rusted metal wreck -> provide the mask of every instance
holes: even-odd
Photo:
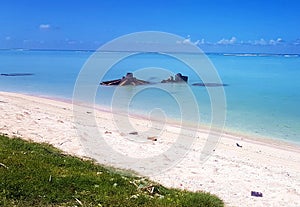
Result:
[[[117,79],[108,81],[104,81],[100,83],[100,85],[111,86],[117,86],[115,85],[122,86],[132,85],[134,86],[139,85],[143,85],[150,84],[150,82],[138,79],[133,76],[133,73],[127,73],[125,77],[124,75],[121,79]],[[184,76],[180,73],[177,73],[174,77],[172,76],[165,80],[162,80],[161,83],[187,83],[188,79],[188,76]]]
[[[150,82],[138,79],[133,76],[133,73],[127,73],[125,77],[124,75],[121,79],[112,80],[108,81],[104,81],[100,83],[100,85],[113,86],[117,85],[121,86],[132,85],[134,86],[139,85],[145,85],[150,83]]]
[[[162,80],[161,83],[181,83],[188,82],[188,76],[184,76],[180,73],[178,73],[175,75],[175,79],[173,76],[171,76],[167,79],[166,80]]]

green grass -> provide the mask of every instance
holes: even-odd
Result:
[[[64,154],[60,151],[48,145],[28,142],[15,138],[13,139],[0,135],[0,206],[88,206],[151,206],[155,207],[164,206],[201,206],[205,207],[214,206],[224,206],[223,202],[215,196],[208,193],[199,192],[195,193],[173,189],[168,189],[158,184],[143,178],[131,175],[126,175],[115,170],[97,164]]]

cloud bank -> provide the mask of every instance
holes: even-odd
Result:
[[[44,30],[48,30],[52,27],[51,26],[50,24],[40,24],[39,27],[39,29]]]

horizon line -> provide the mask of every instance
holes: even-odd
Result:
[[[151,51],[147,51],[129,50],[125,51],[109,50],[99,50],[99,51],[96,49],[48,49],[20,48],[0,48],[0,51],[62,51],[69,52],[67,51],[74,52],[128,52],[147,53],[159,53],[161,52]],[[206,52],[202,51],[202,54],[221,54],[226,56],[227,55],[248,55],[246,54],[253,55],[275,55],[273,56],[280,55],[295,55],[299,56],[300,54],[300,53],[282,53],[262,52]],[[168,51],[164,51],[160,53],[168,53],[166,52],[173,53],[181,53],[183,52]],[[198,53],[190,52],[186,52],[186,53],[193,54],[200,54]]]

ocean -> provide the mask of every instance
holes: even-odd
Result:
[[[139,115],[166,118],[191,123],[196,122],[209,127],[212,120],[212,102],[216,100],[210,96],[209,90],[218,90],[217,88],[224,90],[226,105],[220,107],[226,112],[225,123],[225,130],[233,132],[261,138],[265,137],[293,142],[300,144],[300,112],[299,108],[300,102],[300,55],[270,54],[207,54],[208,59],[213,65],[224,85],[211,87],[194,86],[193,83],[204,83],[188,65],[169,56],[153,53],[137,53],[112,65],[109,71],[95,81],[91,81],[89,87],[96,88],[95,100],[91,101],[109,108]],[[80,72],[87,66],[86,62],[93,53],[92,51],[49,51],[3,50],[0,53],[0,90],[67,99],[72,99],[77,77],[84,75]],[[128,72],[133,72],[137,78],[152,82],[149,86],[133,86],[119,87],[98,85],[102,81],[121,78]],[[160,81],[179,72],[189,77],[188,84],[161,84]],[[101,64],[92,71],[101,73],[103,69]],[[186,54],[191,60],[198,57],[193,54]],[[111,58],[115,58],[115,53],[110,53]],[[89,78],[85,79],[89,82]]]

